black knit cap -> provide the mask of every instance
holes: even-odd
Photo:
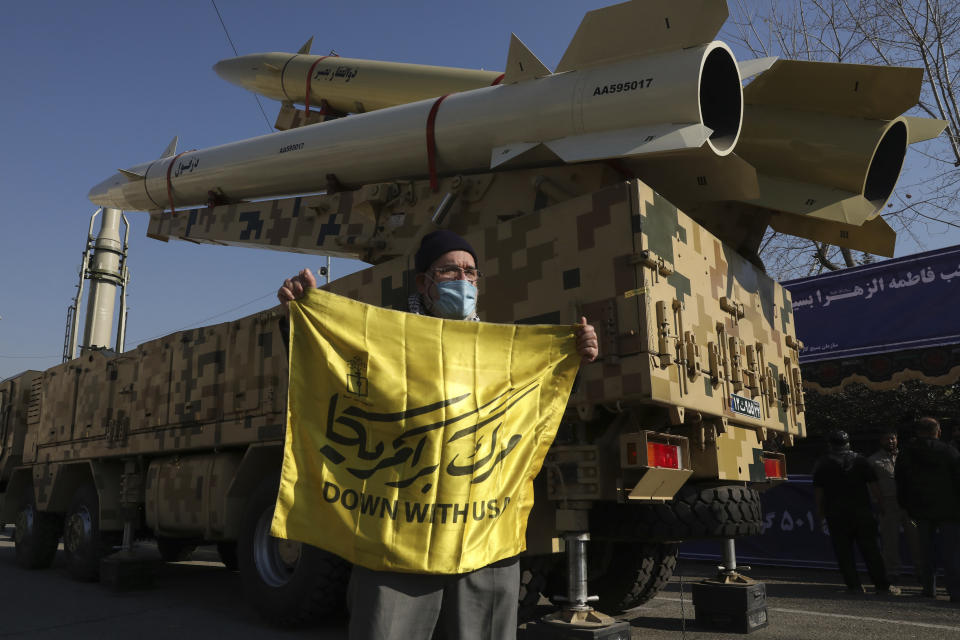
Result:
[[[437,258],[448,252],[459,250],[466,251],[473,256],[475,263],[477,262],[477,256],[471,245],[463,238],[457,234],[446,229],[439,229],[425,235],[422,240],[420,246],[415,255],[415,269],[417,273],[425,273]]]

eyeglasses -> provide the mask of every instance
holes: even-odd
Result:
[[[463,268],[456,265],[445,265],[430,269],[431,272],[434,273],[438,281],[448,281],[460,279],[461,273],[464,280],[474,283],[483,275],[480,271],[474,267],[469,267]]]

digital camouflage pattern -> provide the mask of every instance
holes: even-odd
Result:
[[[764,481],[761,451],[772,434],[788,444],[805,432],[790,295],[763,272],[639,180],[627,178],[610,165],[590,165],[448,178],[434,192],[426,181],[370,185],[356,191],[171,213],[151,213],[150,236],[360,258],[376,265],[328,284],[332,292],[377,305],[405,310],[407,297],[415,290],[412,255],[434,219],[468,238],[478,253],[481,272],[480,319],[503,323],[574,323],[584,314],[598,328],[600,359],[583,367],[569,403],[568,420],[626,432],[646,429],[688,436],[695,479],[734,482]],[[121,355],[95,352],[43,372],[31,406],[37,417],[23,438],[22,468],[29,471],[40,508],[62,511],[84,473],[99,479],[103,527],[121,527],[123,507],[142,505],[148,525],[162,535],[221,539],[236,530],[238,492],[260,480],[244,477],[250,445],[280,447],[286,398],[286,356],[279,328],[279,307],[232,322],[171,334]],[[602,477],[579,488],[582,499],[621,499],[618,464],[597,466],[597,444],[573,451],[573,459],[600,469]],[[3,459],[7,482],[14,457],[5,450]],[[605,415],[627,412],[631,419],[612,423]],[[140,461],[133,470],[122,465],[133,456]],[[106,491],[100,483],[125,487]]]

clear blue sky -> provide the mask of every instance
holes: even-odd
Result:
[[[234,55],[209,1],[144,2],[140,0],[73,2],[34,1],[5,3],[0,30],[0,141],[0,183],[2,194],[0,245],[0,379],[26,369],[42,369],[60,363],[67,307],[75,294],[78,268],[93,205],[86,198],[89,188],[116,170],[157,157],[174,135],[180,135],[180,149],[201,148],[267,133],[268,127],[252,95],[221,80],[211,69],[214,62]],[[388,2],[357,0],[351,2],[219,0],[217,4],[240,54],[270,51],[294,51],[313,35],[315,54],[335,49],[342,56],[500,70],[504,64],[512,30],[551,68],[556,65],[586,10],[612,4],[611,0],[521,0]],[[128,346],[184,328],[226,321],[272,306],[279,282],[304,266],[319,267],[325,259],[263,250],[160,242],[146,238],[147,214],[127,213],[131,226]],[[360,263],[334,260],[334,276],[362,267]],[[924,249],[950,244],[950,237],[936,236],[924,239]],[[280,104],[262,99],[271,124]],[[897,255],[919,250],[915,243],[900,241]]]

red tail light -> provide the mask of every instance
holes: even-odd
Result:
[[[679,469],[681,468],[680,459],[680,447],[676,445],[672,445],[652,442],[647,442],[647,464],[652,467]]]
[[[766,478],[784,478],[784,473],[782,461],[776,458],[764,458],[764,467]]]

